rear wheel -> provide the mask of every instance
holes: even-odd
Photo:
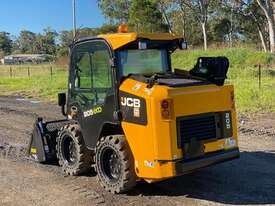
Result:
[[[128,143],[123,135],[111,135],[113,136],[102,137],[98,142],[96,148],[95,163],[95,167],[97,172],[97,176],[100,183],[107,191],[114,193],[119,193],[124,192],[130,189],[135,186],[136,182],[136,177],[134,169],[134,163],[133,159]]]
[[[91,159],[92,161],[91,153],[86,147],[84,143],[82,134],[80,128],[77,124],[72,124],[74,125],[67,125],[60,130],[59,135],[57,139],[57,156],[59,160],[59,163],[65,173],[69,175],[78,175],[88,171],[91,167]]]

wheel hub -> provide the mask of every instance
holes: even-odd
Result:
[[[73,140],[70,136],[66,136],[64,139],[63,145],[64,149],[63,148],[64,153],[64,157],[67,162],[72,165],[73,163],[74,165],[77,160],[77,154],[75,142]]]
[[[119,157],[115,151],[111,148],[106,148],[102,153],[101,157],[102,159],[102,167],[103,171],[108,178],[112,181],[118,181],[120,177],[121,173],[121,164],[119,158]]]

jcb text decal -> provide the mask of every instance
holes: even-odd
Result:
[[[141,106],[141,101],[139,99],[127,97],[121,97],[121,105],[124,106],[132,107],[136,108],[140,108]]]

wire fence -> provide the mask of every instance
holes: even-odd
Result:
[[[256,65],[252,67],[230,67],[228,77],[227,83],[239,83],[243,82],[243,84],[248,84],[253,82],[253,84],[257,83],[259,88],[261,88],[266,84],[275,86],[275,67],[259,65]],[[9,78],[29,78],[29,79],[37,77],[48,77],[51,79],[58,75],[62,75],[67,74],[68,70],[68,66],[56,65],[29,65],[31,66],[23,65],[12,65],[8,66],[0,65],[0,77]]]
[[[47,76],[52,79],[55,76],[62,73],[66,73],[68,71],[68,67],[64,66],[52,65],[37,65],[25,66],[15,65],[17,66],[11,65],[13,66],[0,66],[0,79],[1,77],[10,78],[30,78],[30,79],[34,77],[42,76],[46,77]]]
[[[260,89],[264,87],[265,86],[275,86],[275,68],[271,66],[257,65],[256,65],[252,67],[234,67],[230,68],[227,82],[232,83],[237,83],[245,85],[250,84],[254,84],[256,83],[259,88]]]

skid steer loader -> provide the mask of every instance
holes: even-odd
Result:
[[[42,163],[46,163],[57,160],[65,173],[72,175],[79,175],[94,167],[100,184],[107,190],[113,193],[119,193],[124,192],[134,187],[137,181],[144,180],[150,183],[163,180],[192,172],[199,169],[239,157],[234,90],[232,85],[224,85],[229,64],[228,59],[224,57],[201,57],[190,71],[172,69],[171,55],[175,50],[186,49],[187,44],[181,36],[170,34],[148,34],[128,33],[126,25],[121,25],[118,33],[80,39],[73,43],[70,49],[70,65],[67,96],[64,92],[58,95],[58,102],[66,119],[58,121],[45,122],[40,118],[36,121],[29,149],[30,156],[35,160]]]

